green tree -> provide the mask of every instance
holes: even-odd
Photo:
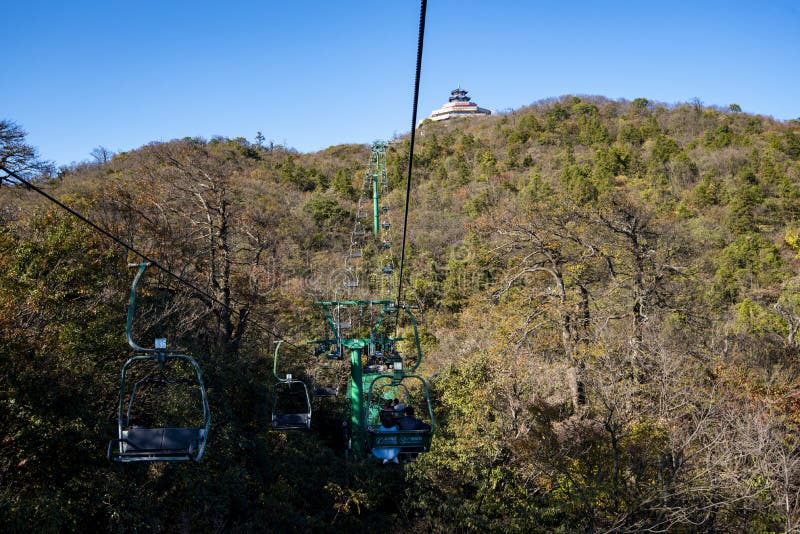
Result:
[[[350,177],[350,173],[345,169],[339,169],[336,173],[331,185],[339,194],[348,199],[357,199],[357,192]]]

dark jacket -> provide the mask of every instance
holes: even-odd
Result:
[[[403,417],[396,420],[395,422],[399,427],[401,431],[406,430],[430,430],[431,426],[411,416],[407,415]]]

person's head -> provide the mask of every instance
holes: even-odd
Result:
[[[381,425],[385,428],[390,428],[395,425],[394,424],[392,417],[388,414],[387,413],[383,413],[380,418],[381,422]]]
[[[405,415],[413,417],[415,412],[413,406],[406,406],[404,411]]]
[[[399,400],[398,398],[394,398],[393,401],[392,400],[394,406],[398,405],[399,404]]]

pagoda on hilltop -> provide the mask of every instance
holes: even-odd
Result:
[[[479,107],[467,96],[468,91],[459,87],[451,91],[451,95],[448,102],[439,109],[432,112],[429,118],[434,121],[440,121],[462,116],[487,115],[492,115],[491,111],[487,109]]]

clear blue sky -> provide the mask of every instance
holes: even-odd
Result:
[[[117,153],[151,142],[190,136],[254,137],[259,130],[267,139],[307,152],[342,143],[366,143],[410,131],[419,2],[415,0],[314,2],[140,0],[132,2],[9,0],[2,6],[2,81],[0,85],[0,117],[20,123],[42,156],[60,165],[89,159],[91,150],[101,145]],[[589,94],[628,99],[642,97],[670,104],[698,98],[708,105],[740,104],[744,111],[783,119],[800,118],[800,1],[577,1],[569,2],[429,0],[419,111],[421,119],[445,102],[450,90],[461,84],[480,106],[502,111],[564,94]]]

